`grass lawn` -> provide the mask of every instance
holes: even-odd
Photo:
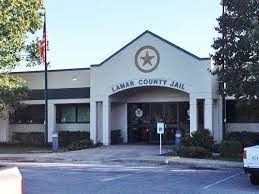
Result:
[[[240,156],[234,157],[225,157],[217,156],[213,156],[212,159],[219,160],[231,161],[242,162],[243,161],[242,154],[238,155]]]
[[[0,144],[0,154],[19,154],[26,153],[34,151],[39,151],[44,149],[45,148],[28,145],[14,144]]]

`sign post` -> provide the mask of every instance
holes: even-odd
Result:
[[[162,153],[162,134],[164,134],[164,123],[157,123],[157,132],[160,136],[160,156]]]

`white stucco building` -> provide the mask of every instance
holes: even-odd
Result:
[[[100,64],[93,65],[89,68],[58,70],[50,70],[48,74],[49,88],[49,105],[48,109],[49,129],[49,141],[51,141],[51,134],[55,131],[90,131],[90,138],[95,142],[101,142],[105,144],[111,144],[111,130],[120,129],[124,142],[156,141],[155,124],[160,121],[166,124],[165,140],[171,140],[175,131],[179,129],[184,133],[189,133],[202,128],[209,129],[215,140],[219,142],[222,138],[222,100],[218,93],[218,83],[215,77],[210,74],[209,70],[213,68],[210,58],[200,58],[151,32],[146,31]],[[32,92],[30,98],[24,101],[28,106],[26,110],[18,111],[13,115],[8,115],[0,120],[0,142],[11,141],[13,132],[44,132],[44,71],[13,73],[26,80]],[[256,131],[259,127],[258,114],[248,121],[238,114],[238,110],[234,110],[235,101],[231,98],[227,98],[227,114],[226,132],[239,131]]]

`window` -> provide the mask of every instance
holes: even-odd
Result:
[[[152,123],[163,122],[163,104],[161,103],[162,104],[158,103],[153,103],[155,104],[151,104],[151,121]]]
[[[165,104],[165,121],[163,122],[170,124],[168,123],[173,124],[177,124],[177,118],[178,120],[177,116],[178,117],[177,113],[178,107],[177,109],[177,104]]]
[[[62,106],[60,109],[62,110],[60,111],[61,117],[61,122],[63,123],[67,123],[76,122],[76,106],[74,105],[64,105],[66,106]]]
[[[241,103],[236,100],[227,100],[226,103],[226,117],[227,123],[259,123],[259,102],[246,103],[246,102]]]
[[[61,104],[56,106],[56,122],[59,123],[89,123],[90,121],[90,108],[89,104]]]
[[[45,106],[43,105],[31,105],[24,107],[17,110],[12,114],[10,114],[10,120],[9,120],[11,124],[43,124],[45,119],[44,120],[45,116],[44,114],[45,112]]]
[[[179,122],[180,128],[182,131],[182,133],[189,133],[190,131],[190,117],[189,106],[190,108],[189,104],[191,103],[187,102],[179,102]]]
[[[84,105],[78,105],[77,112],[78,117],[77,118],[77,122],[90,122],[90,106]]]
[[[190,120],[189,115],[189,102],[179,102],[179,119],[180,123],[187,124],[189,124]]]
[[[203,129],[204,127],[204,115],[205,117],[204,112],[204,100],[200,99],[198,100],[197,101],[197,111],[198,115],[197,113],[198,119],[198,129]]]

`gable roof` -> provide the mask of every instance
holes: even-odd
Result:
[[[99,64],[90,65],[92,66],[90,67],[100,66],[109,60],[117,54],[136,41],[146,34],[149,34],[157,38],[173,47],[177,49],[194,58],[198,60],[209,60],[210,58],[211,57],[201,58],[196,55],[195,55],[188,51],[176,45],[169,41],[154,33],[148,30],[147,30],[141,34],[127,44],[116,52],[106,59]]]

